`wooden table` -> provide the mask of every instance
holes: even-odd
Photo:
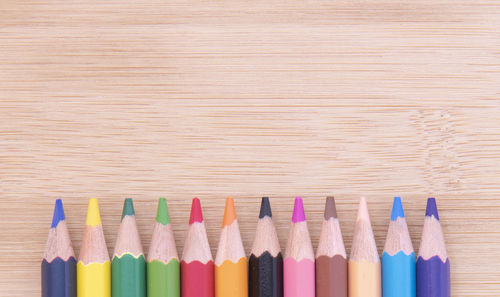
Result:
[[[183,244],[192,196],[202,198],[212,249],[215,254],[225,196],[235,197],[245,248],[249,252],[258,213],[259,196],[270,195],[283,250],[284,250],[294,195],[303,195],[313,242],[317,246],[325,194],[335,194],[346,245],[349,253],[358,197],[367,196],[379,251],[383,248],[393,195],[403,196],[415,249],[419,247],[426,197],[436,195],[452,265],[452,296],[500,296],[500,153],[500,2],[496,1],[254,1],[95,1],[44,1],[4,0],[0,2],[0,281],[0,296],[40,296],[40,263],[51,218],[54,199],[63,197],[75,252],[79,252],[88,197],[99,197],[108,249],[112,252],[118,228],[123,197],[135,198],[139,228],[147,251],[158,196],[168,198],[179,254]]]

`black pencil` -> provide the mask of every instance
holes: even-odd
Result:
[[[260,213],[253,245],[249,260],[249,297],[283,297],[283,260],[276,231],[272,218],[272,214],[268,196],[262,198]]]

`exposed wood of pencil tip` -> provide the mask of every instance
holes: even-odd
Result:
[[[228,260],[236,264],[241,258],[246,258],[245,252],[242,241],[238,222],[234,206],[234,202],[230,197],[226,201],[226,206],[224,214],[223,223],[222,229],[220,234],[215,263],[218,266],[222,265],[224,261]]]
[[[364,261],[368,261],[374,263],[380,262],[380,260],[372,228],[366,200],[364,197],[362,197],[359,204],[358,215],[356,221],[351,249],[350,260],[357,262]]]
[[[205,264],[213,259],[210,247],[207,236],[204,222],[195,222],[189,226],[183,248],[182,260],[188,263],[194,261],[198,261]]]
[[[281,251],[278,238],[274,224],[271,217],[266,216],[258,220],[253,243],[250,253],[258,257],[265,252],[269,252],[271,256],[276,257]]]
[[[117,238],[115,245],[113,256],[121,257],[123,254],[128,253],[136,257],[144,253],[135,218],[135,216],[130,216],[126,215],[128,216],[124,216],[121,222]]]

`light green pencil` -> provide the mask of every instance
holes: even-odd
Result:
[[[148,297],[180,297],[180,268],[179,261],[169,215],[167,203],[165,198],[159,198],[156,220],[154,224],[152,239],[148,255],[147,271],[148,279],[147,293]]]

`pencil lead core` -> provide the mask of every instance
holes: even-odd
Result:
[[[270,204],[269,199],[268,197],[262,197],[260,212],[259,217],[261,219],[267,216],[271,218],[272,218],[272,213]]]
[[[292,222],[295,223],[301,222],[306,220],[305,213],[303,205],[303,202],[301,197],[296,197],[295,200],[294,209],[293,211]]]
[[[234,202],[232,198],[227,198],[226,201],[224,216],[223,223],[222,227],[224,227],[232,224],[236,219],[236,213],[234,205]]]
[[[326,198],[324,214],[324,219],[327,220],[333,217],[333,218],[337,218],[337,214],[335,200],[333,196],[329,196]]]
[[[161,197],[162,198],[159,198],[157,211],[156,220],[159,223],[163,225],[166,225],[170,223],[170,218],[167,203],[165,198]]]
[[[89,201],[86,221],[86,225],[93,226],[97,226],[101,224],[101,220],[100,215],[98,203],[97,199],[93,198],[92,197]]]
[[[134,216],[135,214],[133,203],[133,200],[130,198],[125,198],[123,208],[121,220],[126,216]]]
[[[190,225],[194,223],[195,222],[203,222],[203,217],[200,200],[198,198],[194,198],[193,197],[191,210],[189,223]]]
[[[391,221],[395,221],[398,217],[405,218],[404,210],[402,205],[401,198],[399,197],[394,197],[393,205],[392,210],[391,217]]]
[[[439,217],[437,208],[435,198],[428,198],[427,202],[426,213],[425,215],[431,217],[429,216],[434,216],[439,222]]]
[[[370,219],[367,204],[365,197],[361,197],[360,201],[359,206],[357,217],[357,221],[361,220],[370,221]]]
[[[53,218],[52,221],[51,228],[56,228],[60,221],[61,221],[65,220],[65,216],[63,207],[61,199],[57,199],[54,206]]]

